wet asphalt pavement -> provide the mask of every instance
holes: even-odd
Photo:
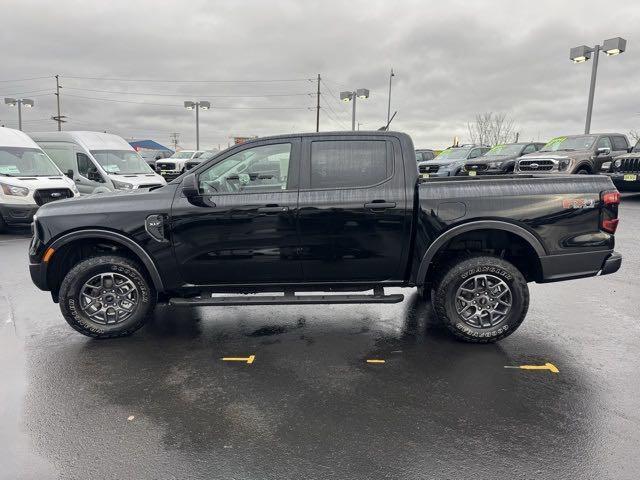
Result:
[[[548,285],[530,284],[532,299],[528,318],[515,334],[496,345],[469,345],[453,341],[434,321],[430,306],[421,302],[412,290],[405,290],[406,300],[398,305],[249,307],[194,309],[159,308],[155,320],[131,338],[101,341],[85,338],[68,327],[47,293],[38,291],[29,280],[26,256],[29,235],[20,232],[0,237],[0,479],[197,478],[220,479],[363,479],[470,478],[633,479],[640,470],[640,332],[638,302],[640,291],[640,199],[639,195],[624,198],[616,249],[624,255],[622,270],[613,275]],[[560,373],[506,369],[504,365],[545,364],[556,364]],[[220,357],[256,355],[254,363],[222,362]],[[385,364],[367,364],[366,359],[385,359]]]

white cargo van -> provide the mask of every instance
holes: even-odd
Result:
[[[81,194],[101,193],[117,190],[129,190],[156,187],[165,185],[166,181],[152,169],[124,139],[116,135],[98,132],[80,131],[67,131],[63,132],[30,133],[31,138],[42,148],[63,172],[73,179]]]
[[[0,232],[5,230],[7,226],[27,226],[32,222],[33,216],[40,205],[51,201],[74,197],[80,195],[73,181],[66,177],[52,161],[31,138],[21,131],[0,127]]]

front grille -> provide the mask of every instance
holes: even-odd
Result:
[[[39,206],[56,200],[73,197],[73,192],[69,189],[62,188],[60,189],[39,189],[34,192],[34,199]]]
[[[420,165],[419,168],[420,173],[435,173],[439,171],[440,165]]]
[[[156,163],[156,169],[159,170],[173,170],[177,167],[176,166],[175,162],[160,162]]]
[[[488,168],[488,164],[484,163],[480,163],[482,164],[468,164],[464,167],[467,171],[471,171],[482,172],[487,170]]]
[[[537,159],[535,160],[521,160],[518,165],[520,171],[534,172],[543,171],[550,171],[554,169],[555,163],[553,160],[547,159]]]
[[[189,170],[195,167],[201,163],[197,161],[188,161],[190,162],[186,162],[185,167],[186,170]]]
[[[623,172],[640,172],[640,158],[626,158],[622,159],[622,163],[618,170],[618,171]]]

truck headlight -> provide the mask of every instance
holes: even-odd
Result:
[[[133,189],[133,185],[129,183],[117,181],[118,180],[112,180],[115,189],[128,190]]]
[[[27,196],[29,193],[29,188],[16,186],[0,183],[2,190],[5,195],[18,196]]]
[[[488,164],[489,168],[500,168],[503,163],[502,161],[495,161],[493,162],[489,162]]]
[[[561,171],[567,170],[571,162],[569,159],[560,159],[558,162],[558,170]]]
[[[615,168],[620,168],[622,164],[622,159],[616,159],[614,163]]]

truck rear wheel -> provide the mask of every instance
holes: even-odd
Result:
[[[128,258],[110,255],[102,255],[83,260],[69,271],[62,282],[59,293],[60,308],[65,319],[74,329],[85,335],[96,338],[112,338],[130,335],[141,327],[152,313],[155,306],[155,295],[150,283],[139,265]]]
[[[467,342],[478,343],[494,342],[508,336],[518,328],[526,316],[529,303],[529,293],[527,284],[522,274],[514,265],[498,257],[484,255],[459,258],[444,268],[435,285],[432,303],[437,316],[456,337]]]

